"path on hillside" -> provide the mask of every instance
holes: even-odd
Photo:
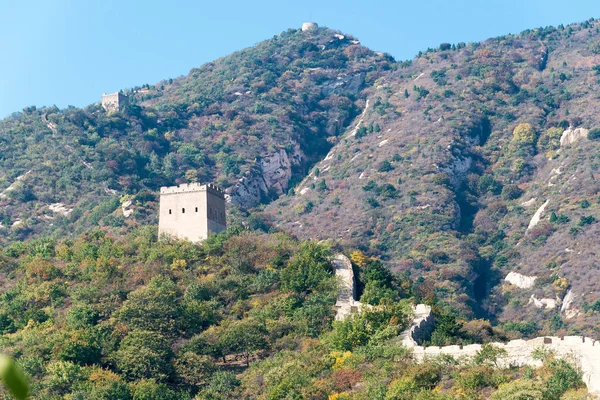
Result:
[[[600,342],[586,337],[578,336],[567,336],[563,337],[540,337],[529,340],[513,340],[506,343],[490,343],[505,350],[507,354],[499,360],[499,365],[505,367],[512,365],[524,366],[522,365],[540,366],[542,361],[533,359],[531,354],[534,350],[542,346],[554,352],[556,356],[574,361],[580,366],[585,384],[591,394],[600,395]],[[482,348],[482,344],[443,346],[431,346],[427,347],[419,346],[418,342],[428,335],[433,330],[434,320],[430,306],[419,304],[413,308],[413,320],[410,326],[400,334],[399,338],[404,346],[412,350],[413,358],[420,363],[427,358],[447,354],[456,358],[465,357],[473,357]],[[344,255],[338,254],[332,262],[335,268],[335,274],[340,284],[336,305],[336,320],[342,320],[351,314],[360,310],[361,303],[355,300],[355,284],[351,261]]]
[[[42,114],[42,120],[53,133],[53,134],[57,134],[57,125],[51,122],[47,119],[47,114]]]

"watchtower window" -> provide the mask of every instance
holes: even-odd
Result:
[[[182,213],[185,213],[185,208],[182,208]]]
[[[172,214],[172,210],[170,208],[169,210],[169,214],[171,215]]]
[[[195,207],[195,212],[198,212],[198,207]]]

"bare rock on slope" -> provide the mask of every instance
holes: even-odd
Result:
[[[584,128],[575,128],[575,130],[571,127],[564,131],[561,137],[560,142],[561,147],[569,146],[584,138],[587,138],[589,131]]]

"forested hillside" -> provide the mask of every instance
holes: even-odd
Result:
[[[474,43],[444,44],[421,53],[412,61],[399,62],[361,46],[357,38],[325,28],[307,32],[292,29],[257,45],[192,70],[187,76],[125,90],[131,103],[117,112],[105,112],[98,103],[82,109],[28,108],[0,122],[0,240],[6,248],[25,238],[73,239],[97,226],[113,235],[126,235],[142,226],[156,223],[158,187],[193,181],[212,181],[222,186],[230,196],[229,221],[241,222],[249,227],[284,232],[303,239],[325,239],[380,259],[388,270],[414,283],[420,297],[458,319],[486,318],[498,327],[529,335],[544,332],[598,336],[600,316],[599,262],[600,176],[600,127],[597,92],[600,87],[600,23],[590,20],[580,24],[535,29]]]
[[[332,322],[337,289],[331,262],[332,249],[326,244],[297,240],[285,234],[268,234],[233,228],[198,245],[183,241],[157,241],[155,226],[147,226],[118,237],[96,229],[68,240],[39,239],[13,243],[0,253],[0,326],[2,351],[17,359],[31,383],[34,399],[362,399],[474,399],[478,398],[509,399],[516,393],[525,392],[537,399],[559,400],[565,391],[569,399],[584,399],[587,392],[576,367],[540,350],[541,368],[498,368],[504,350],[487,345],[471,360],[457,361],[448,356],[416,364],[397,338],[411,316],[410,302],[423,301],[412,281],[395,277],[377,261],[353,252],[357,271],[364,288],[360,300],[375,307],[342,322]],[[434,305],[440,322],[432,338],[468,343],[502,338],[507,334],[486,324],[457,321]]]
[[[229,190],[235,204],[252,207],[275,198],[305,176],[306,170],[327,153],[343,130],[359,112],[355,103],[383,72],[392,68],[393,60],[364,48],[354,38],[323,29],[313,33],[290,31],[279,35],[270,40],[193,70],[185,77],[129,90],[130,104],[119,112],[105,112],[98,103],[82,109],[28,108],[0,122],[0,226],[4,238],[21,238],[40,233],[69,234],[100,224],[117,228],[129,224],[125,216],[142,223],[155,220],[155,194],[161,186],[193,181],[214,182]],[[134,203],[126,212],[113,212],[129,201]]]

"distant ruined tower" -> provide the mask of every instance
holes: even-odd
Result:
[[[318,24],[313,22],[303,22],[301,30],[304,32],[309,31],[313,31],[318,29]]]
[[[123,105],[127,104],[129,99],[128,96],[123,94],[119,92],[116,92],[111,94],[102,94],[102,106],[105,111],[118,111]]]
[[[192,242],[199,242],[205,239],[211,234],[216,234],[226,229],[226,219],[225,196],[223,190],[212,184],[189,183],[178,186],[161,187],[160,192],[159,236],[164,234],[180,239],[186,239]]]

